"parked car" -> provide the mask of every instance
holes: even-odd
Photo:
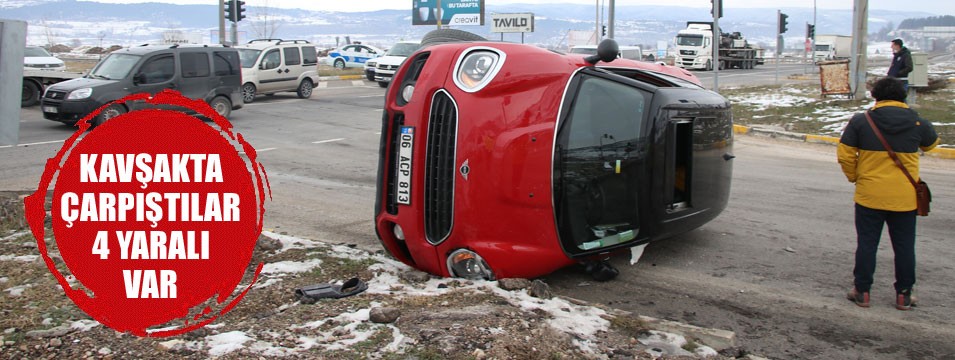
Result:
[[[25,70],[50,70],[63,71],[66,69],[65,64],[63,61],[53,56],[42,47],[29,46],[24,49],[24,64]]]
[[[316,49],[312,44],[305,40],[258,39],[249,41],[246,45],[236,46],[240,57],[242,68],[242,94],[244,103],[253,103],[257,94],[265,94],[269,95],[279,92],[295,92],[299,98],[307,98],[311,96],[314,86],[318,83],[319,79],[317,68],[318,61]]]
[[[421,47],[420,42],[398,42],[384,54],[384,56],[374,60],[376,63],[374,74],[374,81],[377,81],[380,87],[387,87],[391,80],[395,72],[405,59]]]
[[[400,66],[386,92],[381,133],[375,215],[376,234],[389,254],[412,267],[440,276],[485,279],[538,277],[570,264],[585,263],[596,280],[607,280],[617,273],[605,260],[607,254],[690,231],[718,216],[727,204],[731,182],[733,133],[730,103],[719,94],[705,89],[693,74],[675,67],[617,58],[619,50],[614,40],[604,40],[596,56],[563,54],[524,44],[481,41],[440,42],[454,40],[475,40],[481,37],[454,29],[434,30],[422,39],[423,46]]]
[[[324,60],[326,65],[332,66],[338,69],[343,69],[347,67],[363,67],[368,60],[379,57],[385,52],[377,47],[361,44],[349,44],[333,50],[329,52],[328,56]]]
[[[62,82],[49,86],[43,96],[41,103],[44,118],[69,124],[73,124],[99,107],[128,95],[140,93],[155,94],[167,89],[179,91],[185,97],[205,100],[220,116],[229,117],[231,111],[243,107],[241,91],[241,69],[238,51],[234,48],[217,46],[201,46],[174,45],[170,46],[141,46],[114,51],[104,58],[84,77]],[[131,101],[121,104],[116,102],[102,111],[91,123],[95,126],[126,112],[151,106],[141,101]]]

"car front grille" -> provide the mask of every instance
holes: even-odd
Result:
[[[442,90],[435,93],[432,100],[429,122],[426,155],[425,182],[425,228],[427,239],[430,243],[435,244],[442,242],[448,237],[453,225],[454,195],[455,165],[455,151],[457,132],[457,110],[456,105],[448,93]]]
[[[379,64],[378,66],[377,64],[377,69],[384,70],[397,70],[399,66],[400,65],[395,65]]]
[[[695,55],[696,53],[696,51],[694,50],[680,50],[680,54],[683,55]]]
[[[57,91],[47,91],[45,95],[46,100],[47,99],[62,100],[65,98],[66,94],[65,92]]]

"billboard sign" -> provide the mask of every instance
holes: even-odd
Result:
[[[510,13],[508,14],[492,14],[492,25],[491,32],[498,33],[523,33],[534,32],[534,13]]]
[[[484,25],[484,8],[485,4],[484,0],[413,0],[412,19],[412,25],[437,25],[440,18],[441,25],[470,25],[479,26]]]

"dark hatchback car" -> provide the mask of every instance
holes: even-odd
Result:
[[[239,57],[237,49],[218,46],[145,46],[129,48],[115,51],[102,60],[84,77],[67,81],[50,86],[44,94],[41,105],[45,119],[73,124],[98,108],[113,101],[132,94],[143,93],[155,94],[168,89],[178,91],[185,97],[205,100],[220,116],[229,117],[231,111],[243,107],[241,92],[242,79]],[[94,126],[126,112],[149,106],[142,101],[131,101],[124,103],[114,103],[102,111],[92,122]]]

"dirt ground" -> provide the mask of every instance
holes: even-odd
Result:
[[[260,238],[241,289],[247,285],[257,264],[266,263],[261,278],[236,308],[205,327],[179,336],[159,338],[142,338],[110,329],[92,320],[65,295],[40,257],[35,240],[22,219],[22,193],[0,193],[0,291],[0,329],[3,339],[0,358],[223,358],[274,357],[352,359],[376,358],[395,359],[519,359],[530,358],[571,359],[585,358],[670,359],[703,357],[734,358],[745,355],[743,348],[726,348],[719,354],[696,338],[652,331],[652,326],[637,316],[550,297],[545,285],[535,284],[536,291],[528,291],[531,281],[494,282],[439,279],[410,269],[380,254],[372,254],[343,245],[333,245],[271,233]],[[312,304],[300,302],[293,293],[298,287],[325,282],[333,283],[355,276],[367,281],[370,289],[362,294],[337,300],[324,299]],[[68,274],[52,239],[45,239],[58,270]],[[377,320],[375,313],[393,314]],[[162,326],[183,325],[180,320]]]

